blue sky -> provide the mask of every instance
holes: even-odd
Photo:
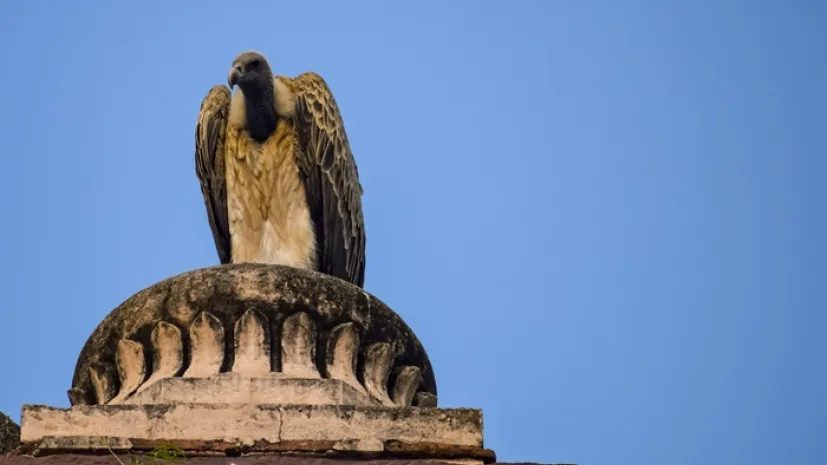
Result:
[[[278,74],[319,71],[333,90],[342,111],[363,184],[367,234],[366,288],[401,314],[423,342],[434,364],[442,405],[483,408],[486,444],[504,461],[575,462],[581,464],[818,463],[827,457],[827,240],[827,131],[827,8],[823,2],[420,2],[133,2],[13,0],[0,5],[0,79],[4,225],[0,233],[3,308],[0,312],[0,409],[16,419],[24,402],[66,406],[75,360],[88,335],[110,310],[139,290],[169,276],[218,263],[194,170],[194,124],[201,100],[212,85],[224,82],[232,58],[245,48],[264,51]]]

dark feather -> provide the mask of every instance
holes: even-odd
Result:
[[[307,201],[315,228],[317,245],[317,265],[318,271],[332,275],[363,287],[365,266],[365,234],[361,200],[363,191],[358,178],[358,173],[337,104],[324,80],[316,73],[308,72],[288,81],[296,94],[295,126],[299,142],[297,160],[306,189]]]
[[[196,174],[199,179],[209,222],[221,264],[230,263],[231,254],[224,158],[224,139],[231,98],[230,89],[222,85],[212,87],[202,103],[196,126],[195,147]]]

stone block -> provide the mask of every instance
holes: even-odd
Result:
[[[337,406],[282,406],[281,440],[309,439],[314,440],[394,440],[406,443],[419,442],[436,442],[444,444],[482,446],[482,416],[480,410],[464,409],[454,409],[384,408],[379,407],[367,408],[352,408]]]
[[[211,378],[168,378],[161,380],[145,390],[130,397],[125,403],[135,405],[178,404],[182,403],[229,404],[242,404],[357,405],[369,406],[377,404],[367,394],[354,388],[343,380],[333,379],[305,379],[287,378],[276,373],[256,378],[250,378],[228,373]]]
[[[493,454],[482,447],[482,414],[480,410],[374,406],[302,405],[191,404],[168,405],[125,405],[77,406],[67,409],[30,405],[24,406],[21,439],[25,447],[43,452],[54,451],[87,452],[105,447],[115,450],[149,448],[162,443],[177,445],[187,450],[214,453],[218,451],[241,450],[245,452],[338,454],[346,456],[408,456],[484,460],[493,461]]]

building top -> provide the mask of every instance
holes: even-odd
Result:
[[[357,286],[326,274],[282,266],[257,264],[231,264],[191,271],[163,280],[133,295],[104,318],[88,339],[79,356],[69,394],[71,409],[26,404],[22,410],[21,451],[37,455],[123,453],[144,454],[170,446],[188,457],[215,456],[285,456],[304,455],[345,458],[451,460],[471,464],[494,463],[494,452],[483,448],[482,411],[475,409],[437,409],[436,381],[431,363],[420,341],[400,317],[378,299]]]
[[[340,381],[343,391],[361,405],[408,406],[436,406],[436,382],[431,364],[423,346],[403,320],[380,300],[354,285],[333,277],[310,271],[274,265],[238,264],[194,270],[162,281],[135,294],[110,313],[91,334],[78,359],[69,395],[72,405],[112,405],[143,401],[162,379],[216,380],[232,376],[253,379],[267,378],[270,388],[289,379]],[[211,381],[197,385],[206,396],[223,392],[208,393]],[[246,388],[252,396],[255,387],[248,383]]]
[[[0,464],[67,463],[81,465],[146,462],[155,454],[184,456],[189,465],[235,464],[326,465],[345,465],[357,459],[371,461],[371,465],[446,464],[478,465],[496,463],[495,453],[483,446],[483,415],[479,409],[437,407],[436,377],[424,347],[403,320],[376,297],[341,279],[315,272],[275,265],[233,264],[194,270],[159,282],[133,295],[104,318],[88,339],[79,356],[69,394],[72,407],[65,409],[41,405],[23,405],[19,448],[0,458]]]

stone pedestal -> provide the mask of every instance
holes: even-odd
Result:
[[[85,406],[63,409],[39,406],[27,406],[23,413],[23,443],[37,444],[37,453],[42,454],[75,451],[148,451],[162,444],[174,446],[191,455],[270,453],[309,453],[330,456],[392,457],[396,456],[438,459],[465,459],[478,462],[494,461],[493,453],[482,448],[482,420],[480,411],[465,409],[374,407],[334,405],[218,404],[184,404]]]
[[[495,454],[483,447],[482,412],[474,409],[437,409],[436,379],[425,349],[405,322],[377,298],[353,285],[327,275],[279,266],[244,264],[205,268],[170,278],[137,293],[109,314],[93,332],[79,356],[69,396],[73,407],[65,409],[31,405],[23,406],[21,439],[24,449],[36,455],[61,454],[142,453],[162,447],[177,449],[189,457],[220,455],[311,456],[402,459],[436,459],[467,463],[491,463]]]

